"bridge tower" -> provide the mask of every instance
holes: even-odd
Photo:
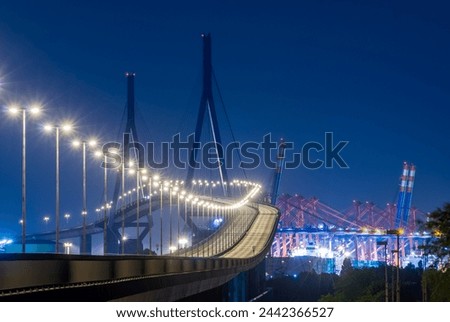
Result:
[[[213,81],[213,74],[211,54],[211,36],[208,32],[207,34],[202,34],[203,44],[203,82],[201,99],[199,109],[194,136],[194,141],[191,145],[188,152],[188,172],[185,185],[190,186],[194,177],[194,173],[198,149],[196,146],[200,141],[206,112],[208,112],[208,118],[215,147],[216,156],[220,178],[222,182],[228,182],[228,176],[226,166],[224,160],[224,155],[216,109],[213,96],[213,89],[212,85]],[[227,194],[226,189],[226,185],[222,185],[224,188],[224,194]]]
[[[138,142],[138,135],[135,120],[135,92],[134,88],[135,72],[126,72],[125,76],[127,80],[127,102],[126,104],[127,118],[124,130],[123,135],[129,135],[132,141],[121,138],[124,144],[122,147],[122,157],[124,158],[128,153],[124,152],[133,148],[133,143]],[[108,252],[113,253],[119,252],[119,245],[117,241],[122,239],[122,233],[120,227],[115,222],[113,218],[115,211],[112,211],[108,220],[108,233],[107,237],[108,241]],[[123,167],[118,169],[115,184],[113,197],[114,207],[111,209],[115,209],[117,205],[124,180]],[[128,164],[129,160],[122,160],[123,164]],[[141,239],[142,236],[137,238]]]

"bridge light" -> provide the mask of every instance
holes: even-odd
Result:
[[[8,112],[13,115],[15,115],[19,113],[20,109],[20,108],[14,105],[15,106],[12,106],[8,108]]]
[[[73,128],[73,126],[72,125],[68,123],[64,123],[61,128],[62,128],[63,131],[68,132],[72,130]]]

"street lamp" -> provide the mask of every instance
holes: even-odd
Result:
[[[44,215],[43,220],[47,226],[49,219],[50,221],[50,217],[49,216],[45,216]]]
[[[136,168],[131,168],[128,170],[129,175],[135,175],[136,177],[136,185],[133,191],[136,191],[136,253],[139,254],[140,252],[140,198],[140,188],[141,190],[140,183],[140,169],[138,164],[136,164]],[[130,161],[129,164],[130,167],[133,167],[134,163],[134,162]],[[130,196],[130,202],[131,200],[132,196],[131,198]]]
[[[22,220],[22,253],[26,253],[26,211],[27,213],[26,204],[26,116],[29,111],[32,115],[36,115],[40,113],[41,108],[37,106],[32,106],[28,108],[22,108],[15,106],[11,106],[13,107],[8,108],[8,112],[12,115],[22,114]]]
[[[73,145],[75,148],[82,147],[82,210],[81,214],[83,219],[82,240],[82,253],[85,254],[86,252],[86,228],[87,206],[87,189],[86,176],[87,178],[86,171],[86,146],[89,145],[89,147],[95,147],[97,143],[92,139],[88,141],[84,140],[81,141],[77,140],[73,141]]]
[[[65,251],[66,249],[66,254],[70,254],[70,248],[71,248],[73,244],[69,242],[65,242],[67,243],[64,243]]]
[[[103,214],[104,218],[103,219],[104,223],[103,228],[103,243],[104,255],[106,255],[108,251],[107,244],[108,244],[107,239],[108,211],[108,209],[111,209],[111,204],[108,203],[108,179],[107,172],[108,174],[107,157],[107,153],[103,153],[102,151],[97,150],[94,154],[95,158],[100,158],[103,156],[103,165],[104,178],[103,182],[104,186],[103,197],[104,205],[105,205],[103,209],[104,210]],[[114,150],[115,153],[119,153],[119,150],[115,149]],[[113,152],[113,149],[110,149],[110,152]],[[121,198],[120,196],[119,199]]]
[[[179,239],[179,244],[181,247],[181,249],[184,249],[186,246],[188,242],[187,238],[183,237]]]
[[[65,213],[67,214],[64,214],[64,219],[65,217],[67,224],[71,216],[69,213]]]
[[[401,228],[397,229],[394,229],[388,230],[387,229],[386,234],[396,235],[397,247],[396,251],[393,251],[397,253],[397,260],[396,279],[397,277],[396,284],[396,301],[400,303],[400,281],[399,277],[400,259],[400,245],[399,238],[404,232],[405,231]]]
[[[72,126],[68,123],[61,125],[45,125],[44,129],[48,132],[55,130],[55,141],[56,151],[55,174],[56,179],[55,182],[55,191],[56,189],[55,198],[55,216],[56,220],[55,245],[55,252],[59,254],[59,250],[60,216],[60,193],[59,188],[60,190],[59,166],[59,141],[60,131],[67,132],[71,132]]]
[[[388,302],[389,300],[388,282],[387,263],[387,241],[385,240],[383,241],[377,241],[377,246],[384,246],[384,250],[385,268],[385,301]]]

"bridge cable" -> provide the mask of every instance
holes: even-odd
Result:
[[[235,137],[227,111],[219,86],[214,70],[215,69],[212,69],[212,73],[215,85],[218,92],[218,95],[223,108],[226,120],[231,133],[232,138],[233,142],[237,142]],[[247,176],[245,169],[241,168],[241,169],[246,180],[248,179]],[[238,157],[240,162],[240,164],[242,164],[242,160],[241,155],[242,154],[238,153]]]

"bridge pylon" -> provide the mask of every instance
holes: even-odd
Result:
[[[139,142],[135,119],[135,92],[134,88],[135,72],[127,72],[125,74],[127,81],[127,99],[126,110],[127,118],[123,134],[124,136],[121,154],[123,159],[122,162],[123,165],[128,165],[131,160],[124,160],[129,154],[129,150],[133,148],[135,143]],[[124,251],[123,242],[125,227],[125,223],[124,219],[120,225],[117,224],[114,219],[115,211],[111,211],[108,221],[107,248],[109,253],[118,253]],[[113,210],[117,208],[117,205],[120,195],[123,194],[125,177],[124,173],[126,166],[121,166],[117,172],[113,195]],[[139,251],[139,245],[142,245],[142,233],[137,238],[137,251]],[[127,134],[128,139],[124,139]],[[127,245],[131,245],[130,241]],[[140,166],[137,161],[137,166]]]
[[[200,141],[206,112],[208,112],[208,118],[214,143],[216,156],[220,178],[222,182],[228,182],[228,176],[225,162],[224,161],[224,154],[215,103],[213,96],[213,72],[212,65],[211,42],[211,35],[208,33],[202,34],[203,44],[203,81],[202,92],[197,119],[193,142],[189,148],[188,155],[189,159],[188,168],[188,172],[185,185],[190,186],[194,178],[194,173],[198,149],[196,146]],[[225,195],[227,195],[226,185],[222,185]]]

